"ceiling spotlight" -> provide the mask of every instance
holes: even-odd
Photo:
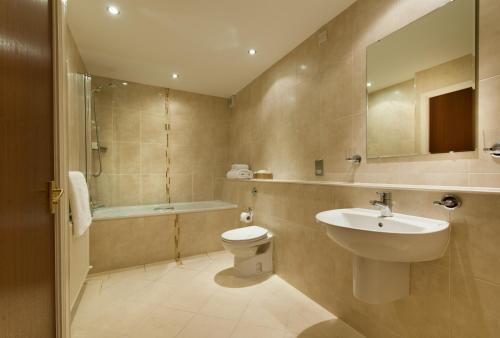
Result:
[[[177,73],[173,73],[172,75],[172,79],[178,79],[180,75]]]
[[[120,12],[120,11],[118,7],[114,6],[109,6],[108,5],[107,10],[110,14],[115,16],[121,13]]]
[[[122,82],[122,84],[123,86],[127,86],[128,84],[128,82]]]
[[[253,56],[254,55],[258,54],[257,53],[256,49],[253,49],[253,48],[249,50],[248,53]]]
[[[371,87],[372,85],[371,81],[370,83],[369,81],[367,84],[367,87]]]

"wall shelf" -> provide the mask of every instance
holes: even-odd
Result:
[[[396,184],[365,183],[350,183],[346,182],[324,181],[296,180],[287,180],[275,179],[271,180],[261,179],[244,180],[243,182],[274,183],[289,184],[321,185],[343,187],[374,189],[396,190],[415,191],[429,191],[453,193],[485,194],[500,194],[500,188],[478,187],[454,186],[424,185]]]

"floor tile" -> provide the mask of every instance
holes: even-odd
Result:
[[[276,329],[265,327],[252,325],[241,323],[239,323],[230,338],[283,338],[284,334],[284,331]]]
[[[218,317],[226,319],[238,320],[242,315],[248,306],[250,299],[248,296],[239,295],[235,295],[227,292],[219,291],[212,295],[200,310],[199,313],[206,315]]]
[[[199,272],[199,271],[184,269],[176,267],[167,272],[158,279],[159,282],[161,282],[173,285],[182,286],[190,282]]]
[[[231,335],[237,323],[236,321],[201,315],[197,314],[192,319],[180,333],[177,337],[180,338],[229,338]]]
[[[158,308],[136,326],[129,331],[129,336],[133,338],[175,338],[179,333],[193,317],[195,313],[186,312],[172,309]]]
[[[224,252],[185,258],[182,267],[173,262],[162,262],[124,271],[95,275],[88,279],[86,287],[72,324],[72,338],[250,338],[329,338],[333,337],[358,338],[362,336],[340,320],[280,278],[276,275],[264,275],[251,278],[241,278],[234,276],[232,268],[232,256]]]
[[[163,306],[171,308],[185,311],[198,312],[201,308],[208,300],[213,293],[213,290],[201,289],[194,289],[187,287],[183,288],[180,288],[171,293],[167,299],[162,303]]]
[[[251,302],[241,318],[241,323],[243,323],[258,326],[263,326],[276,329],[284,330],[287,324],[289,312],[290,310],[287,303],[281,303],[268,302],[257,304]]]

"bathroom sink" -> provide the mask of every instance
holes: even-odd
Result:
[[[380,217],[380,211],[357,208],[351,209],[339,209],[321,212],[316,215],[316,221],[326,225],[327,235],[338,244],[354,254],[353,263],[353,293],[359,299],[372,304],[377,304],[389,302],[408,296],[410,292],[410,263],[434,260],[443,256],[448,245],[450,234],[449,222],[394,213],[392,217]]]
[[[394,213],[392,217],[380,217],[380,211],[358,208],[340,209],[321,212],[316,215],[316,219],[327,226],[327,235],[341,246],[350,251],[356,255],[376,260],[395,262],[418,262],[438,259],[443,255],[448,245],[450,229],[448,222],[432,219]]]

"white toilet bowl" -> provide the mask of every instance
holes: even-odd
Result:
[[[246,227],[235,229],[224,232],[221,236],[223,247],[234,255],[234,267],[235,275],[242,277],[248,277],[266,273],[273,272],[272,251],[273,251],[272,234],[265,228],[257,226]]]

